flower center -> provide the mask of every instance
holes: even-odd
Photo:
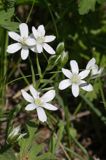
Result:
[[[39,36],[37,39],[37,43],[42,44],[44,41],[44,37],[43,36]]]
[[[38,106],[42,106],[42,102],[40,98],[36,98],[35,100],[35,104]]]
[[[26,41],[26,39],[28,38],[24,37],[20,40],[20,42],[23,46],[27,46]]]
[[[71,78],[71,82],[76,84],[80,82],[80,76],[76,74],[73,74]]]

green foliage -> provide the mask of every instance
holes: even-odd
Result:
[[[11,160],[17,160],[15,156],[14,151],[10,149],[10,150],[7,151],[1,154],[0,155],[0,160],[8,160],[6,159]]]
[[[79,12],[81,15],[86,14],[90,11],[88,10],[90,10],[94,11],[95,9],[95,7],[97,0],[80,0],[79,3]]]
[[[7,118],[8,119],[6,131],[8,137],[9,129],[16,116],[22,112],[24,106],[22,102],[20,90],[22,88],[27,84],[28,86],[33,83],[33,84],[37,90],[44,91],[51,89],[51,88],[56,90],[56,99],[52,102],[60,109],[56,113],[48,114],[48,122],[43,124],[34,120],[34,126],[29,125],[21,126],[23,130],[27,133],[25,137],[14,143],[6,144],[6,147],[11,144],[10,148],[0,155],[0,160],[14,160],[18,159],[41,160],[53,160],[57,158],[57,153],[60,151],[65,159],[72,159],[77,158],[80,160],[91,159],[93,158],[88,155],[86,147],[81,144],[79,137],[83,134],[76,131],[80,128],[79,122],[86,124],[87,122],[82,119],[76,121],[77,114],[83,111],[88,110],[92,113],[93,117],[97,117],[102,125],[106,125],[106,113],[101,110],[106,111],[105,86],[105,69],[101,77],[95,77],[95,80],[90,78],[89,81],[93,84],[94,90],[93,92],[85,94],[85,91],[81,91],[80,97],[75,100],[72,96],[70,88],[64,91],[59,91],[58,86],[60,81],[63,80],[64,75],[61,72],[62,67],[69,67],[69,61],[73,59],[78,60],[81,70],[85,67],[87,62],[91,57],[95,57],[98,65],[106,67],[106,21],[106,15],[104,7],[105,0],[79,0],[78,4],[72,0],[68,1],[60,0],[56,1],[52,0],[6,0],[0,2],[0,51],[1,63],[0,61],[1,85],[0,90],[1,100],[4,100],[6,93],[5,87],[9,85],[13,90],[14,95],[18,87],[19,92],[16,100],[10,94],[10,103],[14,103],[13,107],[18,109],[2,114],[2,110],[5,105],[0,101],[0,122]],[[12,56],[7,56],[6,51],[8,39],[7,35],[7,31],[18,31],[19,23],[15,21],[19,21],[28,23],[30,30],[32,25],[44,24],[48,33],[52,33],[57,36],[55,43],[56,49],[56,54],[51,56],[43,52],[43,55],[30,52],[30,61],[21,61],[20,58],[17,62],[17,56],[19,59],[19,54]],[[44,127],[50,130],[51,134],[47,140],[40,144],[37,143],[37,132]],[[19,146],[19,151],[13,150],[14,146]],[[9,83],[6,74],[10,74],[9,78],[10,82]],[[94,121],[96,127],[98,130],[98,124]],[[28,116],[31,118],[29,113],[24,113]],[[102,105],[99,108],[100,100]],[[76,153],[79,148],[80,152]],[[87,114],[87,118],[91,117]],[[89,130],[89,128],[85,128],[85,130]],[[93,123],[91,128],[94,128]],[[7,69],[7,62],[9,66]],[[9,94],[12,93],[10,89]],[[46,131],[44,136],[46,138]],[[16,158],[14,152],[15,152],[17,156]],[[27,120],[24,118],[26,123]],[[14,84],[13,86],[9,84]],[[72,121],[70,120],[72,116]],[[24,128],[27,126],[27,129]]]
[[[2,10],[0,13],[0,26],[8,30],[17,31],[19,23],[17,22],[11,22],[11,19],[14,14],[14,9],[13,8],[11,9],[7,10],[9,11]]]
[[[83,15],[86,14],[91,10],[91,11],[95,11],[96,3],[98,2],[99,3],[103,3],[106,1],[104,0],[80,0],[79,3],[79,14]]]
[[[21,148],[19,155],[20,159],[28,158],[30,160],[43,160],[47,159],[49,160],[49,157],[51,157],[51,159],[55,159],[53,158],[56,156],[52,155],[53,154],[49,152],[45,153],[44,150],[45,145],[43,144],[37,144],[35,140],[33,139],[36,139],[36,133],[37,129],[36,128],[31,126],[27,126],[29,133],[28,137],[27,138],[23,138],[19,140],[19,144]]]

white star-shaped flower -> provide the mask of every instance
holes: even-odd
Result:
[[[79,74],[79,68],[77,62],[74,60],[72,60],[70,61],[71,71],[67,69],[62,68],[62,70],[63,74],[69,79],[62,80],[59,84],[59,89],[62,90],[66,89],[67,87],[72,86],[72,93],[74,97],[77,97],[79,94],[79,87],[83,89],[84,90],[88,91],[92,91],[93,89],[92,85],[91,84],[87,84],[87,82],[83,80],[83,79],[87,77],[90,71],[88,70],[81,71]]]
[[[39,53],[43,52],[43,48],[45,50],[50,54],[55,54],[55,52],[53,48],[49,45],[47,43],[54,41],[54,40],[56,37],[52,35],[46,36],[45,35],[45,29],[43,25],[40,25],[37,29],[34,27],[32,27],[33,36],[35,40],[36,45],[32,47],[31,48],[32,51],[35,52]]]
[[[35,41],[31,38],[28,36],[28,27],[26,23],[22,23],[19,25],[20,35],[15,32],[12,32],[12,31],[7,34],[14,40],[18,42],[13,44],[12,44],[8,46],[7,51],[7,52],[12,54],[20,50],[21,48],[21,57],[23,60],[27,59],[27,58],[29,54],[29,50],[30,46],[31,46],[35,45]]]
[[[53,105],[49,103],[47,103],[54,99],[55,95],[55,91],[53,90],[51,90],[47,92],[42,96],[40,97],[39,95],[40,93],[36,91],[34,87],[31,85],[29,88],[29,89],[31,93],[31,95],[28,94],[25,90],[21,90],[22,94],[22,95],[26,101],[30,102],[25,108],[25,110],[30,111],[34,110],[35,108],[37,111],[38,119],[43,122],[47,121],[47,117],[45,112],[44,109],[45,107],[45,109],[54,111],[57,110],[57,109],[58,108]]]
[[[103,69],[104,68],[100,68],[99,70],[98,64],[97,66],[95,58],[92,58],[88,63],[86,67],[86,69],[91,71],[91,75],[93,76],[96,75],[100,75],[102,73]]]

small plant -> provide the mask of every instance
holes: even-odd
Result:
[[[86,14],[91,17],[89,10],[94,11],[96,3],[98,3],[98,7],[105,4],[98,1],[88,3],[83,0],[79,1],[77,6],[79,13],[75,10],[76,3],[72,1],[66,3],[66,5],[70,7],[63,11],[62,7],[65,5],[64,1],[56,3],[51,1],[38,1],[34,0],[28,1],[21,0],[15,1],[8,2],[6,1],[1,1],[0,17],[4,16],[2,20],[0,20],[0,34],[4,39],[0,40],[1,62],[1,75],[0,79],[1,83],[0,94],[1,94],[0,109],[0,130],[1,128],[0,136],[0,140],[3,139],[5,140],[0,142],[0,159],[17,160],[60,160],[64,159],[69,160],[96,160],[95,154],[89,155],[89,147],[81,141],[87,141],[80,126],[79,122],[84,122],[85,126],[89,127],[87,119],[91,122],[95,123],[96,133],[100,136],[101,128],[96,128],[98,124],[106,125],[106,115],[105,82],[105,77],[106,57],[104,53],[101,59],[98,43],[94,45],[98,38],[98,34],[102,33],[105,26],[105,21],[99,30],[93,30],[93,26],[88,24],[83,20],[84,16],[80,15]],[[74,13],[78,20],[79,28],[74,29],[74,23],[70,24],[68,21],[71,15],[71,21],[76,23],[73,19]],[[42,17],[43,8],[45,10],[44,17],[44,22],[37,17]],[[37,15],[35,15],[37,6],[42,11]],[[103,106],[102,108],[98,106],[100,100]],[[86,37],[91,40],[91,44],[87,41]],[[26,12],[22,13],[26,7]],[[95,125],[90,123],[91,127]],[[70,69],[65,69],[68,68],[70,63]],[[83,121],[82,116],[86,119]],[[65,20],[65,16],[69,18]],[[51,42],[51,45],[47,44]],[[90,55],[86,53],[90,52]],[[70,91],[70,90],[72,90],[72,95]]]

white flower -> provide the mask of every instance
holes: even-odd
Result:
[[[18,135],[20,131],[20,126],[19,126],[15,128],[10,132],[10,133],[8,137],[11,138],[9,137],[14,137]]]
[[[17,42],[8,46],[7,51],[7,52],[12,54],[20,50],[21,48],[21,57],[23,60],[27,59],[27,58],[29,54],[29,47],[35,44],[35,42],[32,38],[28,37],[28,27],[26,23],[23,23],[19,25],[20,35],[16,33],[11,31],[11,32],[8,33],[11,38],[16,41],[17,41]]]
[[[26,135],[26,133],[21,134],[20,132],[21,130],[20,126],[13,128],[11,132],[9,133],[8,137],[8,141],[12,140],[16,141],[17,139],[17,141]]]
[[[75,60],[71,60],[70,62],[71,70],[73,71],[71,71],[67,69],[62,68],[62,70],[63,74],[69,79],[62,80],[59,84],[59,89],[62,90],[66,89],[67,87],[72,86],[72,92],[73,96],[77,97],[79,94],[79,87],[83,89],[84,90],[88,91],[88,92],[93,90],[93,88],[91,84],[87,84],[87,82],[83,80],[83,79],[87,77],[90,71],[89,70],[85,70],[79,73],[79,68],[77,62]]]
[[[52,35],[46,36],[45,35],[45,29],[43,25],[40,25],[37,30],[35,27],[32,27],[33,36],[35,40],[36,45],[32,47],[31,48],[32,51],[35,52],[39,53],[43,52],[43,48],[45,50],[50,54],[55,54],[55,52],[53,48],[49,45],[46,43],[51,42],[56,38],[56,37]]]
[[[104,68],[100,68],[99,70],[98,64],[97,66],[95,58],[92,58],[88,63],[86,67],[87,70],[91,70],[91,74],[92,76],[96,75],[100,75],[102,73],[103,69]]]
[[[55,96],[55,91],[53,90],[51,90],[47,92],[42,96],[40,97],[39,95],[40,93],[36,91],[34,87],[31,85],[29,88],[29,89],[31,93],[31,95],[28,94],[25,90],[21,90],[23,96],[26,101],[30,102],[25,108],[25,110],[30,111],[34,110],[35,109],[37,110],[37,114],[40,121],[44,122],[47,121],[47,117],[45,113],[44,108],[50,110],[54,110],[52,111],[58,110],[56,109],[58,108],[53,105],[47,102],[50,102]]]

